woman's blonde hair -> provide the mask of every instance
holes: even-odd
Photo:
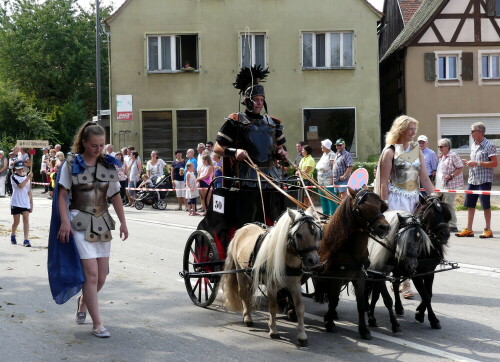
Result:
[[[94,122],[88,121],[81,126],[75,135],[73,142],[72,148],[72,152],[82,154],[85,150],[83,145],[83,141],[88,141],[91,136],[105,136],[105,129]]]
[[[410,116],[405,115],[401,115],[394,120],[392,125],[390,129],[387,133],[385,137],[385,142],[386,146],[396,144],[398,140],[402,133],[406,131],[410,124],[413,123],[418,127],[418,121]]]

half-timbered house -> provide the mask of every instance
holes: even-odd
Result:
[[[419,134],[427,134],[431,148],[435,148],[438,140],[443,137],[450,138],[454,149],[465,156],[469,154],[472,141],[470,134],[470,125],[478,120],[486,124],[487,132],[486,137],[500,147],[500,0],[423,0],[421,5],[381,58],[380,68],[381,80],[381,113],[382,135],[388,130],[394,118],[401,114],[411,115],[420,121]]]

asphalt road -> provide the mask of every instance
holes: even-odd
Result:
[[[486,240],[475,238],[460,239],[452,236],[447,259],[461,263],[461,269],[436,275],[433,303],[434,309],[443,326],[442,330],[432,330],[427,320],[421,325],[412,318],[420,297],[405,302],[406,315],[398,319],[403,332],[392,334],[387,313],[380,300],[376,312],[380,328],[371,328],[373,341],[361,341],[357,332],[357,315],[352,293],[343,292],[339,307],[340,320],[337,324],[339,331],[334,334],[324,332],[322,321],[327,306],[306,300],[306,321],[309,346],[303,349],[296,345],[295,325],[280,317],[279,324],[282,340],[270,340],[267,334],[267,314],[263,311],[255,312],[255,327],[243,327],[241,315],[224,310],[219,300],[207,309],[194,306],[187,295],[183,281],[179,276],[185,242],[201,218],[188,216],[185,211],[173,211],[174,205],[170,203],[166,211],[159,211],[147,206],[141,211],[127,208],[127,221],[131,238],[126,241],[113,239],[109,278],[100,295],[102,318],[113,336],[108,339],[98,339],[90,334],[91,324],[78,325],[74,322],[75,298],[61,306],[54,304],[50,294],[46,273],[47,241],[51,204],[38,190],[35,197],[35,209],[31,216],[30,238],[33,248],[11,245],[9,239],[11,220],[7,198],[0,200],[0,239],[0,360],[5,361],[44,361],[67,360],[120,361],[323,361],[330,359],[354,361],[379,360],[423,361],[448,360],[498,360],[500,356],[500,211],[493,212],[495,238]],[[483,221],[479,213],[475,229],[479,234]],[[459,212],[459,225],[465,224],[465,212]]]

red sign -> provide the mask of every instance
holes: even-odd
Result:
[[[117,112],[117,119],[120,120],[131,120],[133,119],[132,116],[133,113],[131,112]]]
[[[36,154],[36,150],[34,149],[30,149],[28,152],[29,155],[35,155]]]

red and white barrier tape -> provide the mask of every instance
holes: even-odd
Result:
[[[434,192],[448,193],[465,194],[489,195],[494,196],[500,196],[500,191],[492,191],[470,190],[445,190],[435,189]],[[146,191],[176,191],[180,189],[163,189],[141,188],[125,188],[129,190]],[[41,185],[45,186],[50,184],[48,183],[32,182],[33,185]],[[346,187],[344,186],[334,185],[336,186],[325,186],[325,188],[331,188]],[[311,189],[315,189],[315,186],[306,186],[306,188]],[[195,188],[195,190],[204,190],[208,188]],[[187,190],[187,187],[180,190]],[[423,191],[425,189],[420,189]]]

